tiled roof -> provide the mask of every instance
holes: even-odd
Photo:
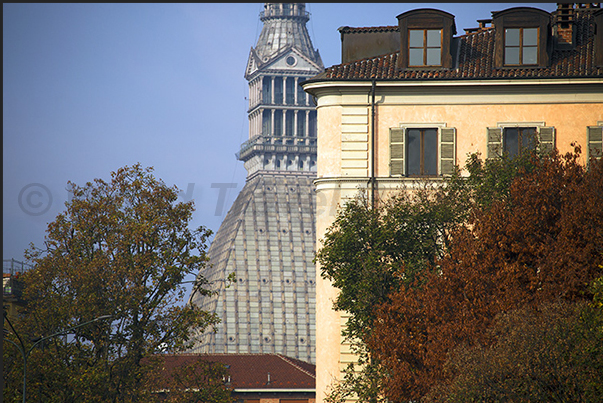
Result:
[[[369,27],[352,27],[344,26],[337,29],[343,33],[359,33],[380,32],[394,32],[399,31],[399,26],[391,26]]]
[[[197,359],[212,362],[218,362],[227,366],[230,376],[230,385],[234,390],[241,389],[285,389],[290,390],[315,388],[315,365],[279,354],[185,354],[181,355],[164,355],[164,369],[169,372],[174,368],[181,365],[190,363]],[[267,381],[270,376],[270,382]]]
[[[461,41],[455,68],[410,69],[400,70],[396,67],[400,51],[384,55],[350,62],[333,66],[308,81],[339,80],[365,80],[369,79],[388,80],[448,80],[461,79],[552,78],[585,77],[603,76],[603,68],[595,66],[594,59],[594,19],[591,12],[581,10],[576,12],[574,27],[576,31],[576,45],[574,49],[568,50],[554,49],[550,59],[550,65],[545,67],[498,68],[494,67],[494,28],[490,28],[477,32],[468,33],[457,38]],[[364,30],[369,28],[360,28]]]

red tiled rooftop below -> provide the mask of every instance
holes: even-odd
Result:
[[[164,367],[168,372],[175,367],[199,359],[211,362],[218,362],[227,366],[230,376],[230,386],[234,389],[315,389],[315,365],[278,354],[191,354],[189,355],[164,355]]]

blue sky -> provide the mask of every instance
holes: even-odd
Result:
[[[216,231],[245,181],[246,173],[242,163],[235,158],[235,153],[248,136],[247,105],[248,86],[243,76],[250,48],[255,45],[262,27],[258,17],[264,3],[36,4],[3,4],[3,259],[21,259],[30,242],[42,247],[47,224],[65,208],[67,180],[82,185],[95,178],[110,179],[110,171],[139,162],[144,166],[153,166],[155,176],[182,189],[182,200],[195,199],[196,209],[191,227],[202,225]],[[326,67],[338,64],[341,56],[339,27],[383,26],[397,24],[396,16],[408,10],[425,7],[440,9],[455,15],[458,36],[467,28],[477,27],[477,19],[491,18],[491,12],[526,5],[553,12],[556,3],[308,3],[305,9],[312,14],[307,26],[314,45],[319,51]],[[219,203],[220,186],[228,190],[223,204]]]

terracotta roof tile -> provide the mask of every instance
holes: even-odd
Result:
[[[230,386],[234,389],[315,389],[315,365],[279,354],[183,354],[181,355],[163,355],[165,369],[168,373],[176,367],[200,359],[211,362],[218,362],[226,365],[230,374]],[[268,372],[271,376],[268,384]]]
[[[555,78],[603,76],[603,68],[594,65],[594,19],[591,12],[576,10],[574,28],[576,32],[576,45],[574,49],[568,50],[553,50],[549,67],[494,68],[494,28],[490,27],[481,31],[468,33],[459,37],[460,45],[457,68],[447,69],[443,68],[398,70],[396,66],[399,52],[384,55],[350,62],[333,66],[308,81],[337,80],[365,80],[369,79],[390,80],[427,80],[517,78]],[[357,30],[367,30],[371,28],[353,28]]]

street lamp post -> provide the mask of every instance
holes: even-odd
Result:
[[[69,334],[71,332],[76,329],[97,321],[111,318],[113,315],[104,315],[87,322],[63,330],[41,338],[35,341],[35,343],[25,352],[25,346],[21,338],[12,325],[8,317],[6,312],[4,312],[4,318],[7,322],[19,340],[20,345],[10,340],[4,339],[16,346],[21,353],[23,358],[23,393],[22,391],[23,399],[23,403],[26,403],[26,384],[27,364],[27,360],[34,347],[46,340],[56,336]]]

